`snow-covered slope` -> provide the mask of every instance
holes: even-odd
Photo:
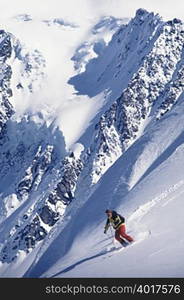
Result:
[[[146,133],[122,156],[116,162],[105,174],[99,182],[96,190],[84,205],[76,213],[74,202],[66,213],[66,217],[70,220],[62,231],[58,235],[41,257],[38,255],[37,259],[26,276],[57,277],[170,277],[183,276],[184,266],[182,261],[184,242],[182,235],[183,225],[183,217],[182,208],[184,188],[183,169],[183,140],[184,136],[182,126],[184,109],[182,101],[168,116],[162,120],[162,124],[158,123],[151,126],[150,130]],[[135,243],[119,252],[114,253],[109,250],[113,245],[111,232],[104,236],[103,230],[105,223],[105,216],[104,212],[107,207],[115,209],[127,217],[127,230],[135,239]],[[159,153],[159,144],[166,147],[165,151]],[[135,184],[135,178],[139,177],[139,182]],[[151,168],[147,169],[148,161]],[[143,170],[147,170],[142,177]],[[170,136],[169,131],[173,133]],[[51,253],[55,253],[54,257]]]
[[[165,22],[156,14],[139,9],[127,25],[124,20],[111,17],[103,17],[98,23],[83,31],[83,41],[79,44],[81,38],[80,25],[60,18],[53,18],[34,21],[30,15],[18,15],[9,23],[14,35],[3,31],[2,46],[2,70],[9,68],[9,73],[2,72],[6,82],[2,87],[2,99],[1,110],[3,118],[0,169],[1,182],[0,191],[1,202],[0,207],[0,272],[1,276],[55,277],[92,277],[179,276],[183,275],[182,253],[184,244],[182,237],[182,194],[184,190],[184,182],[182,170],[183,152],[184,75],[183,71],[184,55],[183,45],[184,39],[184,24],[178,19]],[[128,230],[135,239],[135,244],[111,256],[112,237],[103,235],[106,208],[114,208],[126,217]],[[50,36],[53,32],[58,44],[65,39],[63,53],[56,52],[56,59],[52,58],[55,43],[44,52],[44,47],[49,43],[45,38],[38,48],[32,49],[18,40],[12,27],[12,22],[25,23],[29,32],[37,24],[39,29],[36,36],[46,31]],[[65,62],[64,71],[60,72]],[[39,44],[36,37],[35,46]]]

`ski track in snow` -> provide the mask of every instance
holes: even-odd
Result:
[[[113,245],[107,246],[104,249],[97,253],[91,256],[83,258],[76,262],[64,268],[63,270],[59,271],[56,273],[49,276],[47,276],[51,278],[56,277],[58,277],[65,273],[69,272],[78,266],[83,264],[88,261],[100,258],[101,259],[105,259],[110,258],[115,255],[122,255],[133,247],[140,243],[147,238],[150,234],[150,232],[139,232],[134,242],[130,244],[129,242],[126,247],[120,246],[119,247],[119,242],[115,241],[113,241]],[[44,275],[44,279],[46,277],[48,277]],[[114,245],[117,243],[118,243],[118,245]]]
[[[161,203],[161,206],[164,207],[173,200],[180,195],[184,193],[184,180],[181,180],[176,183],[172,185],[165,190],[157,196],[140,207],[129,217],[127,221],[129,224],[128,226],[130,230],[128,230],[134,233],[135,242],[131,244],[124,248],[122,247],[110,246],[106,247],[101,251],[93,255],[80,260],[65,268],[64,270],[60,271],[56,274],[50,277],[55,277],[68,272],[80,265],[90,260],[93,260],[98,258],[102,259],[106,259],[111,257],[115,255],[120,255],[122,256],[129,250],[133,247],[142,242],[146,239],[151,235],[151,231],[143,226],[141,224],[141,219],[153,209],[156,205]],[[163,251],[163,249],[159,249],[159,250],[154,252],[149,255],[150,257],[155,256]],[[173,193],[179,190],[181,189],[176,196],[172,196],[172,192]],[[135,228],[139,227],[139,231]],[[140,228],[143,230],[140,232]]]
[[[177,183],[173,185],[167,189],[158,196],[157,196],[143,205],[142,205],[129,217],[128,221],[129,223],[133,222],[137,222],[141,220],[143,216],[149,212],[155,205],[164,200],[168,198],[168,196],[180,188],[184,186],[184,181],[182,180]],[[168,203],[176,198],[176,196],[169,198],[164,204],[163,202],[162,206],[168,205],[166,204]],[[184,191],[183,189],[180,193],[180,194],[184,193]]]
[[[101,251],[93,255],[80,260],[71,265],[56,273],[48,277],[52,278],[55,277],[59,276],[72,270],[78,266],[88,261],[93,260],[98,258],[105,259],[110,258],[114,255],[119,255],[119,254],[123,255],[124,252],[135,246],[146,238],[147,238],[149,234],[146,232],[140,232],[138,236],[136,241],[134,243],[130,244],[129,244],[125,247],[113,245],[114,246],[109,246],[104,249]],[[44,278],[47,277],[45,275]]]

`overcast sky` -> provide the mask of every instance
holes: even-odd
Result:
[[[176,17],[180,18],[184,20],[184,0],[14,0],[10,1],[4,0],[0,0],[0,17],[12,16],[19,13],[27,13],[31,14],[35,17],[63,17],[72,18],[81,21],[87,17],[93,18],[97,18],[102,15],[113,15],[119,17],[134,17],[136,9],[140,8],[144,8],[150,11],[153,11],[160,14],[165,19],[170,19]]]

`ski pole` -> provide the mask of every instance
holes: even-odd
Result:
[[[110,225],[111,234],[112,240],[112,242],[115,246],[115,242],[112,230],[112,225]]]

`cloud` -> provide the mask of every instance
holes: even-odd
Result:
[[[161,0],[163,1],[157,0],[106,0],[38,0],[17,0],[11,1],[11,5],[5,0],[0,0],[0,6],[1,10],[0,15],[1,17],[6,16],[11,16],[22,13],[27,13],[32,15],[35,17],[43,17],[43,18],[51,16],[70,18],[77,20],[80,22],[87,18],[98,18],[102,15],[113,15],[119,17],[133,17],[137,9],[141,7],[151,11],[158,13],[166,19],[170,19],[176,17],[184,19],[184,4],[183,0]]]
[[[11,1],[11,5],[5,0],[0,0],[0,9],[1,7],[0,16],[3,17],[11,17],[17,14],[23,13],[27,13],[32,15],[34,17],[44,18],[51,17],[63,17],[76,18],[80,19],[84,16],[85,16],[88,10],[88,0],[38,0],[26,0],[28,1],[22,0],[17,0]]]
[[[165,19],[171,19],[177,17],[183,19],[184,19],[184,4],[183,0],[161,0],[163,1],[157,0],[121,0],[88,0],[88,4],[90,8],[92,14],[97,16],[102,15],[113,15],[119,17],[134,17],[135,13],[135,11],[139,8],[144,8],[151,12],[152,11],[156,13],[158,13]]]

